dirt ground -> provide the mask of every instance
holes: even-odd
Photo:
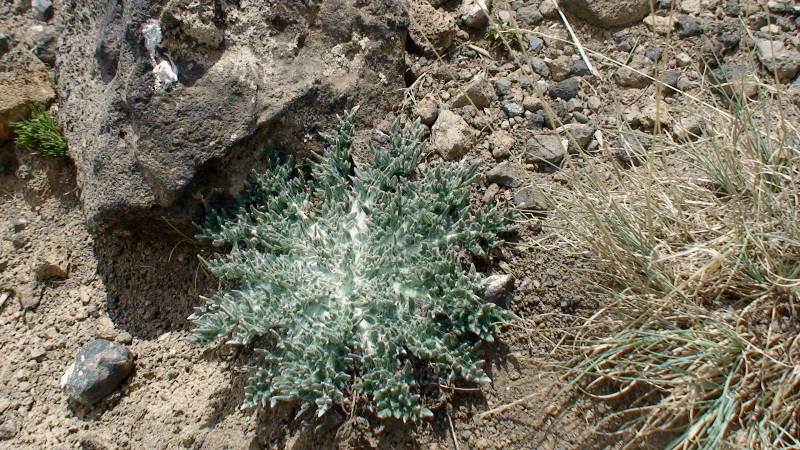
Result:
[[[565,250],[545,249],[539,242],[552,242],[555,231],[547,227],[549,218],[523,213],[519,216],[519,233],[513,242],[493,256],[492,269],[514,275],[517,287],[509,308],[522,319],[506,325],[495,346],[484,349],[492,384],[455,388],[431,420],[411,425],[343,411],[318,423],[289,405],[265,410],[239,408],[243,398],[246,355],[227,354],[225,348],[198,347],[188,342],[191,326],[187,318],[216,285],[196,256],[206,251],[163,224],[153,227],[163,231],[162,239],[143,239],[121,231],[97,235],[86,229],[70,160],[33,156],[26,148],[10,145],[0,148],[0,160],[6,165],[0,176],[0,279],[9,291],[0,291],[0,448],[170,449],[177,448],[210,449],[422,448],[431,449],[570,449],[615,448],[615,441],[594,432],[594,426],[614,406],[570,393],[559,370],[573,354],[568,350],[576,328],[605,304],[603,296],[592,291],[579,273],[589,264]],[[429,94],[443,103],[476,74],[488,73],[493,81],[519,73],[510,56],[479,32],[461,31],[447,59],[433,62],[417,54],[409,54],[407,64],[411,73],[406,105],[398,105],[396,113],[410,116],[415,102]],[[90,408],[68,402],[58,382],[80,346],[97,336],[126,344],[135,355],[135,371],[112,396]],[[586,47],[615,57],[643,46],[666,52],[666,61],[675,61],[678,53],[700,54],[704,41],[681,41],[650,32],[644,24],[607,32],[575,21],[573,25]],[[603,78],[582,82],[583,97],[596,96],[603,106],[587,112],[603,129],[615,129],[627,107],[643,108],[655,94],[655,87],[619,89],[611,79],[617,67],[596,57]],[[495,128],[524,136],[527,120],[508,121],[496,105],[483,112],[491,119],[476,146],[464,158],[482,160],[483,174],[499,161],[488,146]],[[523,164],[514,149],[509,159],[528,169],[525,183],[561,187],[559,173]],[[703,75],[695,65],[680,67],[688,93],[707,94]],[[59,280],[38,284],[33,274],[41,264],[58,265],[66,274]],[[560,20],[546,19],[531,29],[568,39]],[[554,57],[575,52],[553,41],[545,44]],[[676,117],[684,110],[686,99],[678,96],[668,101]],[[494,198],[510,208],[511,190],[501,187]],[[476,199],[483,198],[490,187],[483,178],[476,186]],[[514,402],[514,406],[481,419],[479,414]],[[488,50],[486,57],[469,45]],[[797,27],[788,37],[797,40]]]
[[[571,273],[562,269],[568,261],[521,249],[507,248],[504,258],[521,283],[511,304],[511,310],[548,330],[545,341],[532,342],[530,330],[520,324],[510,325],[496,346],[485,350],[493,383],[479,391],[472,388],[453,393],[452,401],[439,409],[434,420],[414,425],[347,416],[342,427],[330,429],[294,417],[298,410],[286,407],[263,411],[238,409],[243,397],[244,374],[237,370],[243,358],[229,360],[214,349],[197,347],[187,342],[191,325],[186,318],[215,284],[205,273],[195,255],[202,251],[178,236],[158,241],[138,241],[127,235],[92,236],[85,227],[72,179],[74,174],[69,162],[27,155],[31,179],[20,181],[13,170],[0,176],[0,219],[3,279],[14,291],[0,309],[0,346],[4,354],[0,378],[0,401],[4,433],[13,433],[13,439],[0,441],[2,448],[325,448],[343,446],[353,448],[452,448],[454,436],[463,448],[578,448],[586,443],[588,426],[603,409],[584,401],[553,401],[558,378],[546,364],[559,362],[551,354],[564,335],[555,324],[570,325],[571,318],[560,319],[561,300],[568,299],[572,309],[590,311],[597,301],[585,298]],[[135,373],[111,396],[92,408],[69,403],[59,387],[60,377],[82,344],[98,336],[127,344],[135,355]],[[45,261],[66,261],[67,278],[38,285],[32,281],[34,266]],[[482,421],[475,414],[528,396],[532,399]],[[537,233],[523,225],[521,236]]]

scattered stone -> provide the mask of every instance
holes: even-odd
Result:
[[[409,28],[409,35],[413,44],[418,50],[431,57],[445,54],[447,50],[452,44],[458,30],[457,24],[450,15],[433,7],[427,0],[411,0],[408,7],[408,14],[412,18]]]
[[[666,35],[670,33],[673,29],[675,24],[671,16],[663,16],[652,14],[643,19],[643,21],[649,30],[662,35]]]
[[[26,228],[28,224],[28,220],[24,218],[14,218],[11,223],[12,225],[13,231],[17,233],[22,231]]]
[[[530,58],[529,62],[535,73],[539,75],[543,78],[549,78],[551,74],[551,70],[547,63],[545,63],[542,59],[538,58]]]
[[[449,110],[442,110],[439,114],[437,121],[432,127],[431,132],[432,147],[436,151],[446,160],[453,160],[462,156],[473,146],[478,136],[478,132],[472,128],[462,117]]]
[[[642,163],[647,152],[652,147],[652,136],[648,134],[638,131],[633,131],[629,133],[622,133],[619,138],[619,147],[616,153],[617,159],[623,164],[628,166],[637,165]]]
[[[516,142],[513,136],[506,131],[499,130],[492,134],[489,140],[489,145],[492,155],[496,159],[504,159],[510,156],[513,148]]]
[[[691,56],[684,52],[681,52],[676,55],[676,65],[679,67],[687,67],[692,64],[693,60],[692,60]]]
[[[670,69],[663,73],[663,81],[665,88],[664,90],[665,94],[670,95],[675,94],[677,91],[682,71],[674,69]]]
[[[474,29],[480,29],[488,23],[488,19],[487,12],[491,12],[493,0],[464,0],[461,7],[461,18],[465,26]]]
[[[709,77],[712,88],[716,90],[726,97],[731,99],[742,95],[746,98],[754,98],[758,95],[759,89],[759,83],[753,69],[745,66],[730,64],[726,64],[709,72]]]
[[[487,189],[482,198],[482,201],[486,204],[491,203],[499,192],[499,186],[495,184],[490,184]]]
[[[783,14],[789,12],[791,5],[791,1],[773,0],[769,0],[767,3],[767,7],[771,13]]]
[[[630,25],[638,22],[645,18],[651,11],[651,0],[562,0],[558,2],[563,11],[573,13],[591,25],[606,28]]]
[[[12,419],[8,419],[0,423],[0,440],[8,440],[12,439],[16,436],[19,431],[19,427],[17,423]]]
[[[496,184],[500,186],[509,187],[516,187],[520,186],[525,175],[524,170],[508,160],[495,166],[486,173],[487,182]]]
[[[577,112],[573,112],[573,116],[578,123],[583,124],[587,124],[590,120],[590,118],[585,114],[584,113],[575,111]]]
[[[481,297],[484,302],[493,303],[503,308],[507,307],[508,301],[514,289],[515,281],[513,276],[509,274],[496,274],[488,277],[483,280]]]
[[[702,23],[703,22],[694,17],[686,15],[678,15],[675,21],[676,29],[678,36],[685,38],[699,36],[703,34],[704,30]]]
[[[559,98],[565,100],[569,100],[578,96],[580,92],[580,87],[579,78],[573,77],[551,85],[548,89],[548,95],[552,98]]]
[[[756,41],[756,53],[760,61],[767,71],[775,73],[780,81],[785,82],[791,81],[797,74],[800,69],[800,52],[790,49],[781,41],[765,40]]]
[[[576,76],[588,76],[592,75],[591,71],[586,63],[583,59],[580,58],[573,61],[573,64],[571,73]]]
[[[702,8],[702,0],[682,0],[680,3],[680,10],[688,14],[696,14],[700,12]]]
[[[709,31],[713,34],[717,36],[719,44],[721,44],[724,52],[730,51],[740,44],[742,36],[741,24],[737,20],[728,20],[730,21],[717,22],[719,21],[712,22],[709,26]]]
[[[53,14],[53,5],[51,1],[47,0],[31,0],[31,8],[34,18],[39,21],[46,22],[52,18]]]
[[[75,360],[66,370],[61,380],[61,386],[68,397],[77,402],[88,404],[96,403],[114,391],[121,382],[130,374],[133,367],[132,356],[126,347],[118,343],[100,339],[96,339],[86,344],[78,350]]]
[[[501,102],[501,109],[509,118],[521,116],[524,114],[525,110],[521,102],[510,100]]]
[[[106,317],[101,317],[96,321],[95,328],[95,337],[99,339],[103,339],[111,341],[117,339],[118,333],[113,322],[110,318]]]
[[[537,53],[543,49],[544,43],[542,39],[537,36],[531,35],[528,39],[529,50],[533,53]]]
[[[671,127],[673,120],[669,112],[668,105],[662,101],[657,101],[647,105],[641,109],[640,123],[645,128],[654,128],[658,125],[662,127]]]
[[[527,186],[518,190],[515,194],[512,200],[513,205],[517,208],[525,211],[536,212],[544,212],[550,210],[551,207],[547,199],[541,190],[534,186]]]
[[[686,142],[693,141],[700,138],[704,134],[705,124],[703,120],[695,117],[688,117],[690,118],[685,118],[678,121],[673,128],[673,134],[678,142]]]
[[[46,349],[42,347],[35,347],[31,349],[30,354],[30,359],[33,360],[39,360],[44,357],[47,353]]]
[[[587,100],[587,106],[593,111],[599,111],[602,106],[602,101],[596,96],[590,96]]]
[[[5,238],[11,241],[15,249],[19,249],[23,248],[27,245],[29,241],[27,237],[20,233],[13,233],[9,236]]]
[[[66,254],[53,251],[45,255],[39,255],[35,263],[34,270],[34,275],[37,282],[46,282],[54,280],[62,280],[67,278],[69,273],[69,266],[68,257]]]
[[[585,148],[592,138],[597,128],[593,125],[587,124],[568,124],[555,130],[559,135],[564,137],[565,144],[571,153],[576,153]]]
[[[635,55],[628,66],[619,68],[614,75],[615,80],[619,86],[638,88],[646,88],[651,82],[651,77],[653,73],[653,61],[642,55]]]
[[[528,111],[535,112],[543,109],[544,107],[543,102],[535,95],[528,95],[523,98],[522,104],[525,110]]]
[[[13,138],[13,131],[7,123],[22,120],[30,110],[31,105],[44,106],[56,97],[51,85],[47,67],[37,58],[32,54],[17,46],[1,58],[0,63],[4,68],[0,73],[0,144]]]
[[[553,19],[558,16],[558,12],[554,3],[550,0],[543,0],[539,6],[539,11],[543,17],[549,19]]]
[[[451,104],[451,108],[458,108],[474,104],[476,108],[481,109],[489,106],[497,97],[491,83],[487,77],[483,75],[478,75],[468,84],[464,87],[463,91],[458,93],[454,98]]]
[[[496,79],[494,83],[496,92],[500,96],[506,96],[510,94],[512,85],[510,79],[506,77],[501,77]]]
[[[565,55],[563,55],[547,63],[553,80],[559,82],[564,80],[569,76],[572,69],[573,63],[572,58]]]
[[[33,54],[49,67],[55,67],[56,55],[58,49],[57,34],[55,26],[51,25],[35,25],[30,28],[29,34],[34,45]]]
[[[129,332],[123,331],[118,334],[118,335],[116,340],[122,344],[128,345],[132,343],[133,341],[133,337]]]
[[[533,5],[528,5],[522,7],[517,10],[517,18],[518,23],[526,27],[532,27],[539,24],[543,21],[543,15],[537,6]]]
[[[34,289],[30,285],[15,289],[15,296],[19,302],[21,307],[25,310],[34,310],[40,304],[41,298],[41,293]]]
[[[417,117],[419,117],[422,124],[430,126],[435,122],[438,116],[439,112],[438,104],[434,98],[430,96],[426,96],[417,103],[412,110],[412,114]]]
[[[562,145],[561,140],[557,135],[543,134],[536,135],[526,141],[526,151],[524,157],[526,163],[535,164],[542,164],[556,167],[560,165],[564,158],[564,149]]]

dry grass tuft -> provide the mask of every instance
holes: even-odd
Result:
[[[628,442],[633,447],[660,433],[674,437],[666,448],[697,449],[720,448],[797,448],[800,443],[800,366],[798,290],[800,280],[800,132],[786,120],[787,108],[778,95],[751,104],[732,100],[733,114],[722,114],[706,109],[693,112],[702,132],[683,143],[665,133],[657,137],[648,151],[627,144],[616,151],[637,164],[625,168],[615,157],[574,159],[568,165],[570,185],[559,208],[566,239],[595,253],[610,278],[617,302],[604,318],[616,328],[614,335],[582,342],[587,353],[575,370],[579,378],[590,376],[589,393],[602,386],[613,390],[600,398],[625,399],[626,408],[606,419]]]

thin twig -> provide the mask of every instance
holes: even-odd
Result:
[[[563,13],[557,1],[558,0],[552,0],[554,5],[572,39],[574,44],[577,48],[582,58],[586,64],[590,72],[596,77],[600,78],[599,72],[595,70],[584,50],[584,49],[572,28],[566,17]]]
[[[483,56],[490,59],[494,59],[488,51],[484,49],[473,44],[467,44],[467,47],[473,50]]]
[[[514,401],[489,410],[477,415],[477,418],[482,420],[486,418],[506,411],[514,407],[540,395],[547,390],[551,388],[551,386],[547,385],[545,387],[529,395]]]
[[[459,450],[459,446],[455,431],[454,425],[451,417],[449,413],[448,412],[447,416],[450,429],[452,438],[453,440],[455,450]]]

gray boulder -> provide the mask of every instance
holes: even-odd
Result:
[[[253,168],[262,168],[269,139],[283,152],[305,157],[322,146],[318,134],[335,124],[335,114],[361,103],[360,120],[376,124],[399,98],[407,21],[401,1],[391,0],[365,7],[357,0],[322,3],[312,14],[302,0],[289,0],[277,8],[265,8],[260,3],[226,2],[224,8],[214,8],[215,3],[178,0],[169,3],[90,0],[64,3],[59,56],[60,115],[77,170],[77,178],[90,227],[97,229],[113,227],[150,231],[167,216],[175,223],[190,224],[202,209],[202,200],[226,199],[240,190],[242,181]]]
[[[66,370],[61,380],[61,387],[71,400],[86,404],[92,404],[101,400],[114,391],[122,381],[130,375],[133,367],[132,356],[126,347],[118,343],[101,339],[96,339],[86,344],[78,350],[75,360]]]

